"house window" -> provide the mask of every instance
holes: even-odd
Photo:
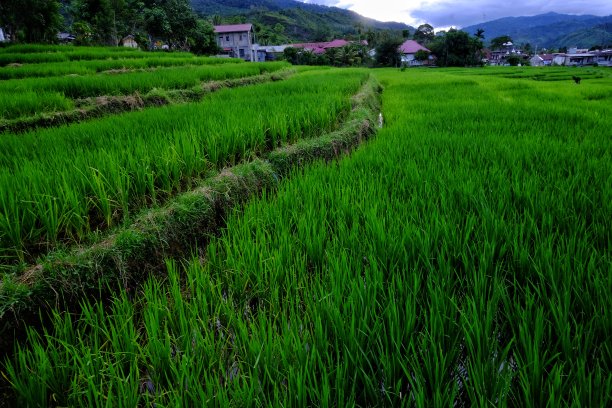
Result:
[[[243,36],[244,35],[240,34],[239,39],[241,42],[243,40]]]
[[[239,54],[241,58],[244,58],[245,54],[245,50],[243,49],[239,49]]]
[[[230,37],[228,34],[226,37],[226,41],[230,41]]]

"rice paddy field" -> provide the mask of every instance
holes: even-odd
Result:
[[[488,68],[437,70],[303,70],[282,81],[219,91],[199,102],[133,112],[77,124],[16,135],[0,133],[0,240],[6,264],[0,300],[7,298],[8,283],[20,276],[14,262],[36,262],[26,254],[52,251],[56,241],[82,243],[170,195],[187,192],[209,173],[266,155],[270,150],[339,129],[354,105],[352,98],[368,80],[382,85],[382,128],[349,155],[299,166],[271,187],[228,212],[218,233],[208,237],[204,246],[169,260],[137,290],[118,289],[109,296],[84,298],[70,310],[54,308],[44,325],[33,324],[0,366],[8,406],[290,406],[610,406],[612,399],[612,77],[606,68],[579,71],[583,83],[573,83],[574,68]]]

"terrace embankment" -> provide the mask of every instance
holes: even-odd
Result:
[[[278,71],[246,77],[204,82],[199,86],[189,89],[175,89],[165,90],[155,88],[144,94],[138,92],[128,95],[107,95],[83,98],[75,100],[75,109],[67,111],[44,113],[29,117],[0,121],[0,133],[6,132],[21,133],[36,128],[41,128],[65,125],[86,120],[157,106],[195,102],[200,100],[210,93],[215,92],[221,89],[245,86],[286,79],[296,72],[292,69],[286,69]]]
[[[0,286],[0,355],[12,353],[14,342],[21,338],[28,324],[38,324],[40,315],[44,315],[52,309],[67,310],[76,307],[83,298],[93,296],[103,299],[121,286],[133,294],[147,277],[164,273],[166,258],[180,258],[194,248],[203,248],[211,236],[215,236],[224,226],[228,211],[265,190],[274,190],[282,178],[287,177],[293,169],[319,159],[332,160],[348,152],[375,133],[382,89],[374,78],[370,78],[352,99],[352,109],[342,126],[336,131],[274,150],[260,158],[222,170],[215,176],[207,179],[197,188],[174,198],[161,208],[145,211],[130,225],[110,233],[107,238],[92,246],[76,248],[70,252],[54,252],[47,255],[41,263],[28,269],[20,276],[4,279]]]

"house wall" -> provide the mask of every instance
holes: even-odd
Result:
[[[415,58],[415,54],[409,53],[411,54],[402,54],[401,59],[402,64],[408,66],[418,66],[429,65],[429,60],[421,61],[416,60]]]
[[[133,39],[126,39],[124,40],[123,41],[123,45],[124,47],[133,48],[138,48],[138,46],[137,42]]]
[[[609,55],[601,55],[597,56],[596,61],[598,65],[603,66],[608,66],[608,67],[612,66],[612,54],[607,54]]]
[[[256,56],[254,54],[253,45],[253,39],[252,32],[244,31],[245,32],[223,33],[217,33],[217,43],[220,48],[225,49],[229,48],[233,50],[234,57],[241,58],[247,61],[254,61]]]

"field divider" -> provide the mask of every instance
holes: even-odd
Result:
[[[104,95],[76,100],[77,108],[69,111],[61,112],[43,113],[37,116],[0,121],[0,133],[22,133],[35,128],[43,128],[64,125],[81,121],[99,118],[109,115],[144,109],[149,107],[196,102],[201,100],[208,94],[227,88],[233,88],[259,84],[267,82],[285,80],[297,72],[290,68],[274,72],[240,78],[202,82],[198,87],[187,89],[174,89],[168,90],[155,88],[143,95],[137,92],[129,95]]]
[[[217,175],[205,180],[198,188],[175,197],[162,207],[145,211],[128,226],[117,229],[102,241],[88,247],[75,248],[70,252],[53,252],[45,256],[44,261],[27,269],[19,276],[6,276],[0,285],[0,356],[12,353],[14,342],[23,337],[28,324],[37,325],[43,312],[51,309],[70,310],[78,306],[80,299],[102,295],[121,287],[133,294],[149,276],[163,275],[166,259],[179,257],[194,248],[204,248],[210,237],[217,235],[225,225],[226,217],[232,209],[265,190],[275,190],[282,179],[287,177],[296,169],[316,160],[334,160],[349,152],[376,133],[382,88],[372,76],[352,99],[352,109],[345,121],[338,130],[313,139],[304,140],[274,150],[263,157],[222,170]]]

